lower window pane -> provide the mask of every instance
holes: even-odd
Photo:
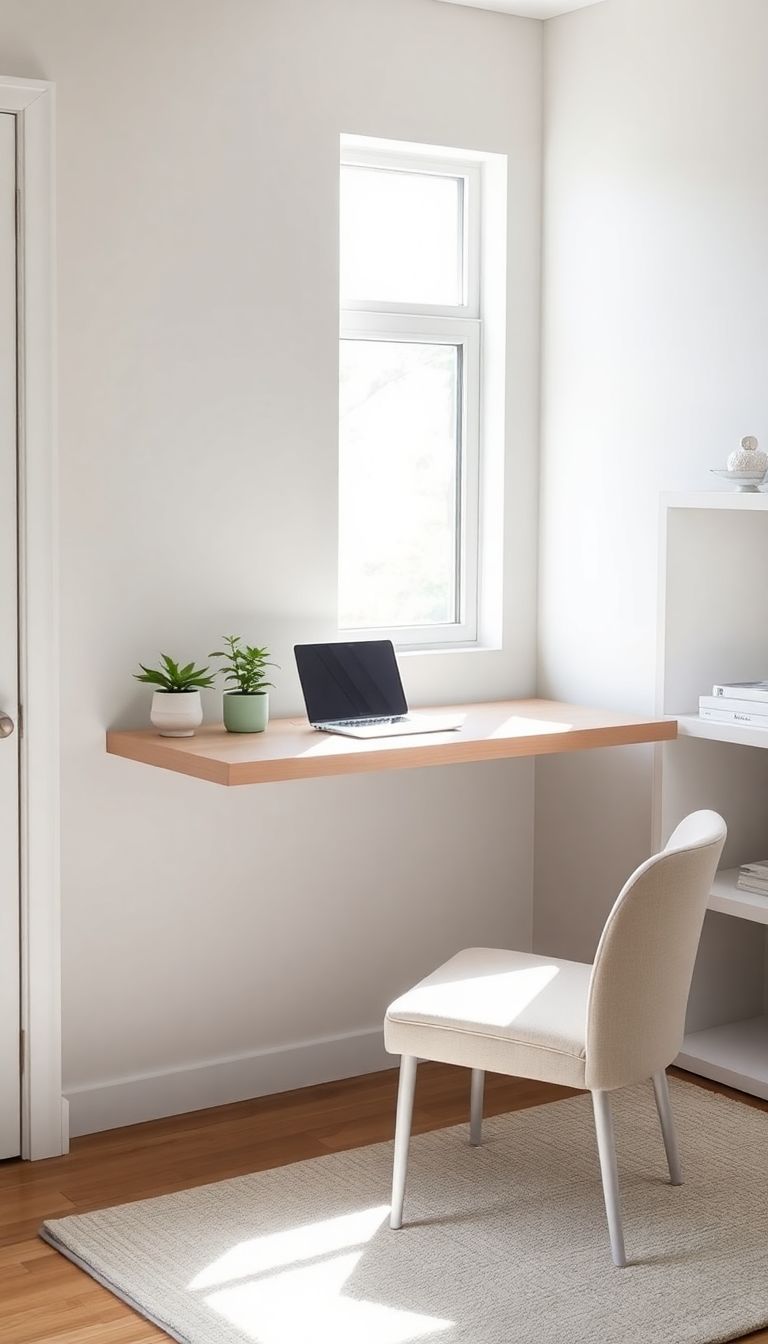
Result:
[[[455,623],[458,619],[459,402],[461,349],[455,345],[373,340],[343,339],[340,358],[340,627],[351,629]]]

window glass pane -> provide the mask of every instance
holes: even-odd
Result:
[[[395,341],[341,340],[340,437],[340,627],[345,628],[377,628],[452,623],[457,621],[457,588],[459,453],[458,405],[461,374],[461,349],[455,345]]]
[[[462,301],[461,251],[462,247],[462,178],[388,169],[342,166],[340,211],[341,229],[341,303],[367,301],[447,305],[459,305]]]

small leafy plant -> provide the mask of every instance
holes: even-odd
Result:
[[[152,669],[140,664],[141,672],[133,675],[139,681],[153,685],[160,691],[167,693],[179,693],[190,692],[203,688],[210,688],[214,686],[214,674],[209,674],[208,668],[196,668],[193,662],[181,667],[167,655],[161,654],[161,669]]]
[[[265,668],[278,666],[269,661],[269,649],[243,645],[239,636],[230,635],[222,637],[226,647],[224,651],[210,652],[209,657],[223,660],[225,671],[225,681],[236,687],[236,693],[244,695],[253,695],[264,691],[275,684],[265,679]]]

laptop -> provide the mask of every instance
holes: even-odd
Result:
[[[317,730],[358,738],[374,738],[454,730],[463,726],[464,714],[422,715],[409,713],[392,643],[388,640],[295,645],[295,657],[310,724]]]

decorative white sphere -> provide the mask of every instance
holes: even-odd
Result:
[[[757,438],[753,436],[747,436],[742,439],[740,448],[731,452],[726,465],[729,471],[747,472],[757,475],[764,475],[768,469],[768,454],[759,448]]]

